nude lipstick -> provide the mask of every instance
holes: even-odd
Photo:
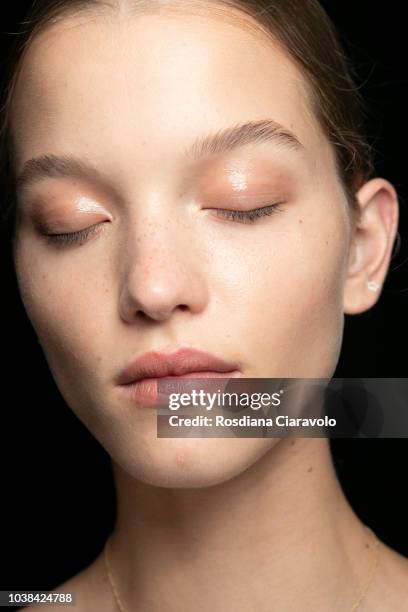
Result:
[[[233,362],[228,362],[203,351],[187,348],[181,348],[169,355],[158,351],[151,351],[143,354],[131,362],[117,377],[116,383],[128,398],[138,404],[149,406],[155,406],[158,399],[158,379],[163,378],[169,379],[194,378],[233,378],[241,376],[238,364]]]

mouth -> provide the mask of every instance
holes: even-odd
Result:
[[[183,384],[183,379],[229,379],[243,376],[237,364],[223,360],[208,353],[188,348],[182,348],[170,354],[166,354],[156,351],[145,353],[130,363],[118,376],[117,383],[125,397],[137,404],[145,406],[157,406],[159,391],[165,394],[166,382],[175,391],[175,381],[177,381],[177,390],[181,392],[188,392],[189,386],[187,382]]]
[[[143,406],[157,407],[159,398],[163,399],[167,399],[169,393],[189,393],[196,385],[188,382],[187,378],[196,380],[201,379],[222,379],[226,380],[242,376],[241,372],[234,371],[223,373],[215,371],[206,371],[192,372],[177,376],[175,375],[171,376],[141,379],[126,385],[122,385],[123,392],[126,394],[127,398],[136,404]],[[200,383],[200,388],[209,392],[214,390],[213,383]]]

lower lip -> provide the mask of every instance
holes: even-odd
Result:
[[[130,400],[135,403],[143,406],[156,407],[158,398],[158,378],[146,378],[129,384],[120,386],[123,391]],[[161,380],[181,380],[185,378],[203,379],[212,378],[222,378],[224,379],[235,378],[243,376],[239,371],[235,370],[230,372],[214,372],[209,371],[193,372],[187,373],[181,376],[166,376]],[[187,387],[185,392],[188,392]]]

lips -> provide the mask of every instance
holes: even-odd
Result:
[[[155,405],[157,398],[157,378],[172,377],[201,378],[226,378],[240,376],[238,364],[233,362],[228,362],[205,352],[187,348],[182,348],[168,355],[157,351],[152,351],[144,354],[133,361],[120,373],[117,379],[117,384],[125,391],[129,398],[138,403],[149,405]]]
[[[181,376],[195,372],[216,372],[221,373],[232,372],[238,369],[237,363],[228,362],[204,352],[187,348],[183,348],[171,354],[167,355],[160,352],[152,351],[144,354],[135,360],[124,369],[117,379],[117,384],[122,385],[129,384],[147,378],[156,378],[168,376]]]

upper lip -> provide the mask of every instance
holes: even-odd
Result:
[[[152,378],[168,376],[181,376],[187,373],[205,371],[228,372],[238,369],[237,363],[228,362],[202,351],[188,348],[182,348],[168,355],[158,351],[151,351],[143,354],[130,363],[119,375],[117,380],[117,384],[124,385],[132,383],[144,378]]]

